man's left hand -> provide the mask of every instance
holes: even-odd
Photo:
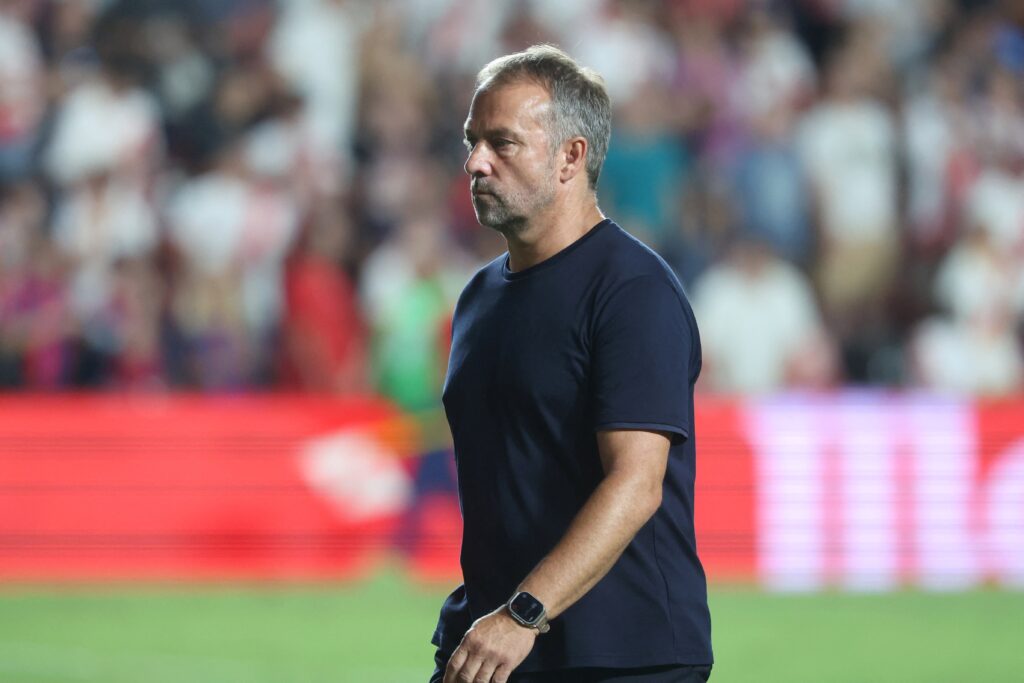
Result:
[[[446,670],[443,683],[506,683],[514,669],[523,661],[532,649],[538,634],[536,630],[522,626],[511,617],[503,606],[493,612],[476,620],[450,658]]]

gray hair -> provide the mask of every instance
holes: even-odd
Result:
[[[523,51],[497,58],[486,65],[477,75],[475,92],[521,80],[533,81],[547,90],[552,103],[549,130],[553,147],[577,136],[587,139],[586,170],[590,189],[595,190],[608,147],[611,131],[611,105],[602,77],[594,70],[581,66],[566,53],[557,47],[545,44],[532,46]]]

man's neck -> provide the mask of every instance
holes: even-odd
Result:
[[[591,201],[585,206],[575,211],[553,211],[538,217],[519,233],[507,237],[510,270],[514,272],[520,271],[538,264],[555,255],[582,237],[605,218],[595,202]]]

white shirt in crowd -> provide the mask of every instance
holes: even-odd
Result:
[[[945,257],[936,275],[935,284],[935,299],[958,320],[966,321],[1000,315],[1000,311],[1024,312],[1024,272],[1018,259],[983,232],[970,234],[956,244]]]
[[[131,176],[159,151],[162,144],[158,108],[153,98],[144,91],[136,88],[116,89],[104,79],[97,77],[78,85],[65,99],[59,109],[54,135],[46,152],[46,164],[52,177],[62,184],[71,184],[96,173],[120,170]]]
[[[9,16],[0,13],[0,145],[32,133],[41,117],[45,106],[45,91],[42,84],[42,60],[37,42],[29,27]]]
[[[956,394],[986,396],[1010,395],[1020,390],[1024,376],[1024,364],[1018,342],[1008,319],[1003,321],[969,322],[933,318],[922,323],[915,336],[912,350],[919,383],[927,388]]]
[[[65,195],[57,209],[54,222],[54,242],[71,264],[70,291],[72,306],[79,320],[87,320],[101,312],[109,302],[113,284],[113,268],[118,259],[147,257],[156,248],[158,238],[157,221],[152,207],[136,183],[111,177],[80,184]]]
[[[281,283],[285,259],[299,228],[299,212],[291,198],[272,187],[260,187],[238,175],[214,171],[187,181],[171,199],[168,209],[170,238],[195,271],[209,277],[238,276],[240,298],[248,327],[253,330],[266,331],[279,319],[283,304]]]
[[[994,243],[1001,248],[1020,253],[1024,246],[1024,176],[1015,175],[995,167],[990,167],[985,169],[971,185],[968,190],[965,210],[967,224],[988,232]]]
[[[783,389],[787,383],[787,374],[800,355],[821,338],[821,323],[810,284],[796,268],[774,257],[766,261],[755,271],[738,267],[728,260],[710,268],[694,287],[693,302],[701,337],[703,354],[713,389],[724,392],[763,393]]]
[[[351,148],[354,134],[358,96],[359,41],[364,20],[350,3],[331,2],[324,0],[293,0],[283,4],[281,17],[266,47],[270,61],[305,101],[305,119],[310,131],[333,158]],[[351,160],[345,158],[341,160],[343,167]]]
[[[821,209],[823,230],[832,241],[845,244],[871,242],[892,235],[897,227],[897,171],[895,153],[895,131],[891,116],[883,106],[873,101],[865,99],[857,101],[823,103],[812,109],[801,122],[798,141],[799,150],[815,186]]]
[[[942,226],[949,201],[947,181],[950,159],[957,143],[953,114],[949,105],[931,91],[909,96],[904,104],[902,130],[908,169],[908,210],[911,226],[925,237]]]

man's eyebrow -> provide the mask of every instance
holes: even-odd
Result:
[[[505,127],[496,127],[498,128],[489,129],[482,132],[482,136],[485,138],[493,138],[497,137],[504,138],[508,138],[516,141],[520,140],[520,136],[510,129]],[[475,139],[476,136],[467,128],[464,131],[464,137],[467,141],[470,140]]]

